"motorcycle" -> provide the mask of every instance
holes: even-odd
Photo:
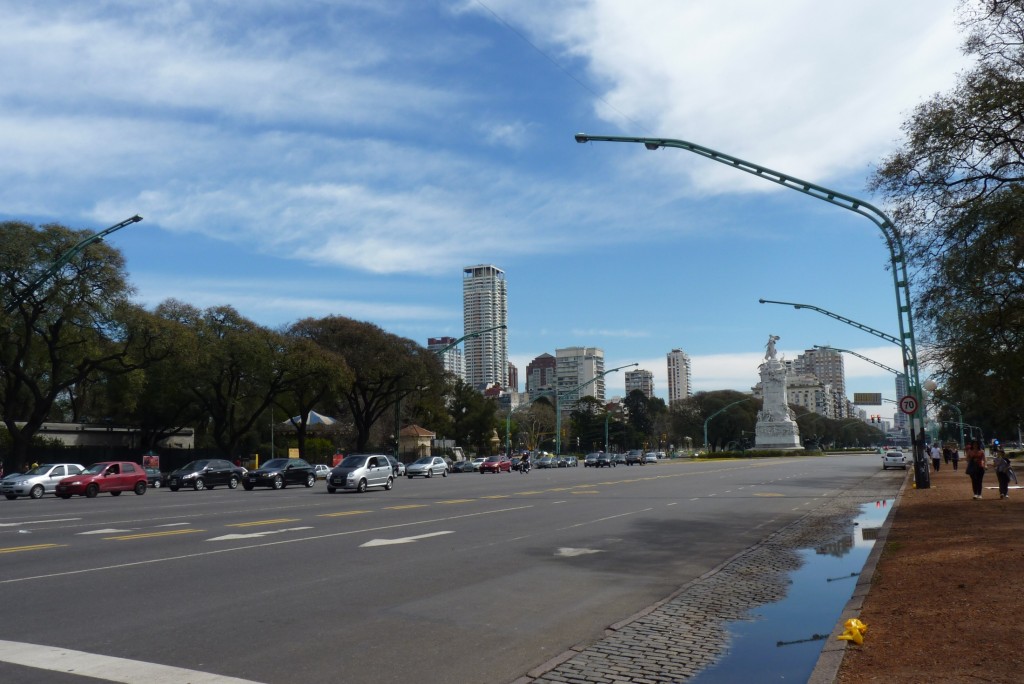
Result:
[[[531,467],[530,461],[525,461],[520,464],[519,469],[520,474],[527,474]]]

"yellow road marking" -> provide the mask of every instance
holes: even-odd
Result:
[[[39,544],[33,545],[14,547],[0,548],[0,554],[11,553],[26,551],[39,550],[61,547],[67,545],[51,544]]]
[[[498,499],[509,498],[509,495],[487,495],[489,496],[484,496],[480,498],[487,499]]]
[[[435,503],[442,504],[454,504],[470,502],[474,501],[474,499],[455,499],[451,500],[438,501]]]
[[[334,517],[354,515],[371,513],[373,511],[361,510],[354,510],[350,511],[346,511],[318,515],[318,517]]]
[[[201,532],[206,530],[192,529],[183,529],[181,530],[175,530],[128,535],[105,537],[102,539],[109,540],[130,540],[146,538],[162,537]]]
[[[401,505],[397,506],[385,507],[385,510],[402,510],[418,508],[428,506],[425,504],[409,504],[407,505]]]
[[[517,495],[529,495],[545,493],[542,491],[523,491],[525,492],[520,492],[514,493]]]
[[[573,491],[572,494],[597,494],[599,493],[595,490],[576,490],[578,491]]]
[[[280,519],[276,519],[257,521],[243,523],[231,524],[225,525],[228,527],[247,527],[265,525],[286,523],[299,521],[301,519],[287,518],[282,518]]]
[[[763,497],[782,497],[786,495],[780,493],[755,493],[754,496]]]

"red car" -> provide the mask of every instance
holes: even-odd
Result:
[[[118,496],[125,491],[133,491],[137,495],[143,495],[147,488],[147,475],[142,466],[131,462],[100,462],[89,467],[77,475],[64,478],[56,485],[56,495],[66,500],[75,495],[83,495],[92,499],[102,492],[108,492],[113,496]]]
[[[490,472],[499,473],[503,471],[507,472],[511,472],[511,461],[505,456],[492,456],[485,460],[480,466],[480,472],[485,473]]]

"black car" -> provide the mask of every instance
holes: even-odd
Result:
[[[204,459],[191,462],[184,466],[172,472],[167,478],[167,486],[172,491],[177,491],[183,487],[190,487],[195,490],[213,489],[217,486],[227,486],[231,489],[237,488],[238,484],[243,481],[245,470],[224,459]]]
[[[615,467],[615,463],[612,455],[604,452],[598,453],[594,467]]]
[[[315,470],[312,465],[302,459],[294,458],[276,458],[268,461],[258,469],[247,472],[242,481],[244,489],[249,491],[258,486],[280,489],[292,484],[300,484],[312,489],[316,482]]]
[[[455,462],[451,471],[453,473],[462,473],[466,472],[471,473],[475,472],[475,468],[473,462],[468,459]]]
[[[159,469],[155,467],[148,466],[143,468],[146,473],[148,486],[152,488],[158,488],[162,486],[163,482],[163,475]]]

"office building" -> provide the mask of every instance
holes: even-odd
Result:
[[[455,343],[457,338],[449,337],[440,337],[436,338],[428,338],[428,342],[427,346],[428,350],[436,354],[440,354],[440,359],[445,370],[459,378],[465,381],[465,370],[462,350]]]
[[[478,265],[463,268],[464,335],[468,335],[487,330],[479,335],[468,338],[464,341],[465,375],[466,382],[481,391],[496,384],[502,388],[508,387],[508,359],[507,328],[490,329],[503,325],[507,326],[507,284],[504,271],[492,265]]]
[[[680,349],[673,349],[667,356],[668,384],[668,396],[669,404],[680,401],[692,396],[691,371],[691,362],[687,354]]]
[[[627,397],[633,390],[640,390],[649,399],[653,398],[654,394],[654,377],[652,372],[646,370],[638,369],[625,372],[625,392]]]

